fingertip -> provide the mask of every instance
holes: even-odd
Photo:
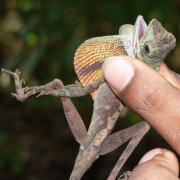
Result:
[[[141,164],[145,163],[149,161],[153,161],[155,163],[168,169],[173,172],[177,177],[179,173],[179,165],[178,160],[175,154],[172,152],[166,149],[157,148],[155,149],[154,149],[148,152],[143,156],[139,162],[139,164]]]
[[[149,151],[143,156],[139,162],[139,164],[141,164],[148,161],[153,159],[156,155],[164,153],[163,152],[161,148],[155,148],[157,149],[153,149]]]
[[[107,59],[103,65],[103,74],[106,81],[114,88],[118,91],[120,92],[126,88],[126,87],[130,82],[134,75],[134,69],[133,65],[129,62],[129,57],[123,56],[115,56],[117,57],[112,57]]]

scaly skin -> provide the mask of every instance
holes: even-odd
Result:
[[[102,74],[102,64],[108,57],[120,55],[127,55],[135,57],[144,62],[156,70],[159,70],[160,62],[175,46],[175,37],[164,29],[160,23],[160,22],[154,19],[147,26],[142,17],[143,16],[138,16],[134,27],[131,25],[122,25],[119,31],[119,35],[108,36],[93,38],[86,41],[78,48],[75,54],[74,62],[75,70],[81,83],[64,86],[60,80],[55,80],[45,85],[32,87],[22,87],[22,83],[19,77],[19,73],[15,73],[3,69],[3,71],[14,76],[16,87],[16,94],[13,94],[18,100],[23,101],[34,95],[40,96],[45,95],[50,95],[63,97],[62,100],[66,116],[72,131],[76,139],[81,145],[70,179],[75,180],[81,179],[83,175],[92,164],[101,154],[105,154],[115,149],[125,142],[130,140],[130,142],[118,161],[108,179],[115,179],[120,169],[141,139],[150,127],[145,123],[140,123],[114,134],[110,135],[120,114],[124,107],[120,101],[113,93],[104,80]],[[64,97],[71,97],[83,96],[91,93],[94,99],[94,108],[91,123],[87,132],[86,129],[81,118],[73,105],[69,99]],[[79,125],[75,125],[76,122]],[[78,129],[80,127],[83,129]]]

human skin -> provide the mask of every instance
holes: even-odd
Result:
[[[180,75],[172,71],[162,62],[160,67],[160,71],[158,72],[154,70],[145,64],[138,60],[125,56],[118,56],[107,59],[103,66],[103,71],[104,77],[113,90],[122,101],[131,109],[142,117],[146,121],[155,129],[159,132],[164,139],[173,147],[176,152],[180,155]],[[153,180],[160,179],[167,180],[165,179],[177,180],[179,172],[179,166],[178,161],[175,155],[171,152],[167,150],[158,148],[160,149],[155,149],[147,153],[142,159],[139,164],[134,170],[130,179],[137,180],[149,179]]]
[[[130,180],[179,180],[178,176],[179,172],[179,166],[178,161],[175,155],[171,151],[164,149],[157,148],[150,151],[143,156],[139,163],[134,169],[129,179]]]

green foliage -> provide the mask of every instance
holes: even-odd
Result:
[[[13,138],[11,133],[10,135],[6,133],[0,132],[0,168],[0,172],[1,176],[3,173],[9,173],[15,175],[17,175],[22,169],[26,159],[26,151],[21,147],[16,147],[15,142],[12,142]],[[11,144],[12,148],[7,147],[10,146],[7,144]]]

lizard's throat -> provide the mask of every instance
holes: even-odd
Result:
[[[129,33],[131,34],[121,36],[122,42],[123,40],[123,45],[125,49],[125,50],[127,53],[127,55],[131,57],[135,57],[134,51],[133,48],[133,33]]]

